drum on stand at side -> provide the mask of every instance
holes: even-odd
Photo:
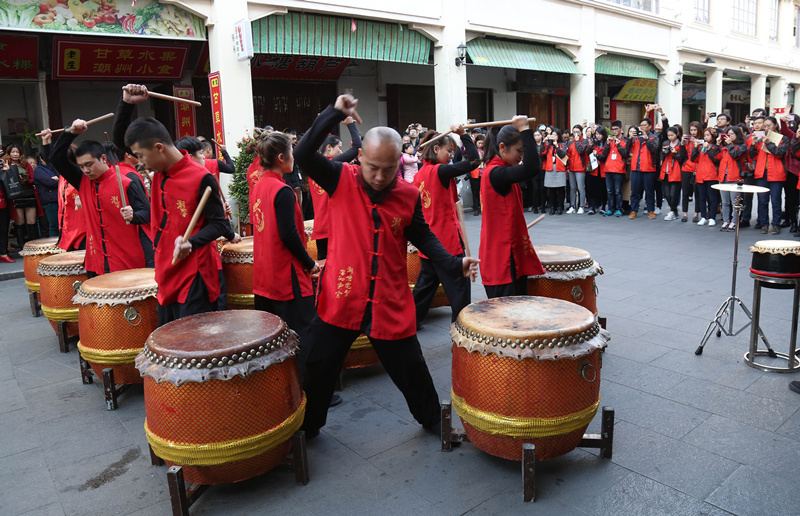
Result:
[[[25,280],[25,284],[29,291],[36,292],[40,292],[40,278],[36,271],[41,260],[49,256],[56,254],[60,254],[64,252],[61,248],[57,247],[58,237],[48,237],[27,242],[19,253],[23,258],[23,263]]]
[[[595,277],[603,273],[603,269],[591,256],[587,251],[574,247],[551,245],[536,245],[534,249],[546,272],[540,276],[529,276],[528,281],[528,295],[561,299],[581,305],[597,316],[597,289]]]
[[[223,273],[225,280],[227,305],[229,309],[254,309],[253,280],[253,237],[245,237],[238,243],[229,243],[224,246],[221,255]]]
[[[79,284],[87,280],[87,274],[84,267],[85,251],[80,250],[51,255],[41,260],[37,268],[37,273],[40,277],[40,300],[43,314],[48,318],[54,330],[58,334],[57,322],[66,321],[66,336],[71,337],[78,336],[79,308],[71,301]]]

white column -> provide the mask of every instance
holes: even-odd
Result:
[[[599,122],[601,113],[596,113],[595,90],[595,16],[594,8],[586,6],[581,6],[580,24],[578,25],[579,43],[576,66],[579,74],[570,75],[570,114],[569,127],[579,124],[586,118],[589,122]]]
[[[787,102],[787,93],[786,91],[788,83],[787,79],[783,77],[772,77],[770,80],[770,101],[769,105],[770,109],[784,107]]]
[[[757,108],[766,108],[766,86],[767,76],[762,74],[755,76],[751,77],[750,109],[750,114]]]
[[[464,123],[467,119],[467,65],[456,66],[455,61],[458,54],[457,47],[461,44],[466,44],[465,33],[465,8],[463,2],[454,2],[442,11],[442,23],[443,27],[440,40],[434,50],[434,76],[436,120],[436,128],[439,132],[448,130],[451,124],[459,122]]]
[[[676,63],[676,67],[670,66],[667,70],[666,74],[660,74],[658,80],[658,86],[657,103],[661,105],[670,124],[673,125],[682,123],[682,104],[683,100],[682,95],[682,83],[675,84],[675,78],[678,71],[683,69]]]
[[[225,133],[225,142],[229,153],[234,157],[238,152],[235,142],[244,137],[245,131],[252,132],[254,124],[252,80],[249,60],[238,62],[234,56],[232,37],[234,25],[238,20],[248,19],[247,0],[227,0],[223,2],[213,2],[209,28],[208,32],[210,67],[211,72],[219,71],[220,77],[223,118]],[[222,188],[226,191],[232,176],[225,174],[221,174]]]
[[[706,71],[706,112],[712,112],[721,113],[722,109],[723,74],[723,69],[711,69]]]

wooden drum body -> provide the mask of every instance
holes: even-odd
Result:
[[[229,243],[224,246],[221,257],[227,292],[227,304],[229,309],[254,309],[253,280],[253,237],[243,238],[239,244]]]
[[[131,384],[142,383],[143,379],[134,365],[135,358],[142,350],[147,337],[158,327],[157,302],[156,297],[158,289],[155,279],[155,269],[144,268],[114,272],[89,279],[82,283],[72,301],[79,306],[79,337],[78,348],[83,359],[87,361],[97,376],[102,379],[102,369],[113,368],[115,384]]]
[[[421,271],[421,262],[418,251],[413,245],[409,244],[407,248],[407,270],[409,287],[413,290]],[[440,284],[437,289],[436,293],[432,302],[430,308],[449,306],[449,301],[445,293],[442,285]]]
[[[779,240],[758,241],[748,249],[752,252],[751,272],[762,276],[782,278],[795,278],[800,277],[800,245],[797,241]],[[769,288],[793,288],[792,285],[771,284]]]
[[[300,427],[304,417],[306,401],[301,387],[295,357],[298,344],[297,335],[277,316],[262,311],[239,310],[199,314],[174,321],[155,330],[147,340],[143,351],[136,359],[136,366],[144,377],[145,406],[146,410],[145,433],[154,453],[170,465],[181,465],[187,482],[207,485],[239,482],[265,473],[283,462],[291,446],[291,437]]]
[[[43,314],[48,318],[54,330],[58,333],[57,326],[58,321],[67,321],[66,332],[68,337],[78,336],[79,308],[71,301],[77,288],[76,282],[86,281],[87,275],[84,267],[85,251],[80,250],[51,255],[40,261],[36,271],[40,278],[40,300]]]
[[[534,248],[546,272],[544,275],[528,277],[528,295],[545,297],[565,300],[582,306],[597,316],[597,289],[594,277],[603,273],[603,269],[590,255],[587,251],[577,248],[565,246],[545,245],[539,245]]]
[[[548,460],[567,453],[579,445],[586,428],[596,414],[599,403],[601,350],[606,347],[608,333],[600,328],[591,312],[573,303],[543,297],[504,297],[474,303],[465,308],[451,326],[453,342],[452,373],[452,405],[462,420],[469,440],[486,453],[511,460],[522,460],[522,444],[535,443],[536,460]]]
[[[25,284],[29,291],[36,292],[40,292],[40,278],[37,273],[37,269],[40,261],[49,256],[56,254],[60,254],[64,252],[61,248],[57,247],[58,237],[50,237],[30,241],[26,243],[20,253],[23,258],[23,263],[25,280]]]
[[[318,260],[318,253],[317,249],[316,240],[313,240],[311,236],[313,231],[314,219],[304,221],[304,229],[306,236],[306,245],[307,251],[311,258],[316,261]]]

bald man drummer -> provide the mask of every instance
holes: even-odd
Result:
[[[478,259],[454,257],[444,249],[425,221],[417,188],[398,179],[402,140],[397,132],[387,127],[375,127],[366,133],[359,155],[361,166],[331,161],[316,152],[328,134],[343,120],[355,111],[357,100],[350,95],[342,95],[320,114],[294,150],[296,162],[329,196],[330,242],[327,261],[320,278],[317,315],[311,323],[309,340],[311,344],[304,387],[308,400],[303,428],[309,438],[316,436],[324,425],[337,377],[351,344],[362,333],[366,334],[390,377],[403,394],[413,416],[426,429],[436,433],[440,419],[438,396],[417,340],[414,302],[407,282],[406,259],[408,240],[443,270],[453,274],[476,276]]]

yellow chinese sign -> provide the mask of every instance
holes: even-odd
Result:
[[[645,79],[639,78],[628,81],[613,99],[619,101],[640,102],[655,102],[657,91],[657,79]]]

